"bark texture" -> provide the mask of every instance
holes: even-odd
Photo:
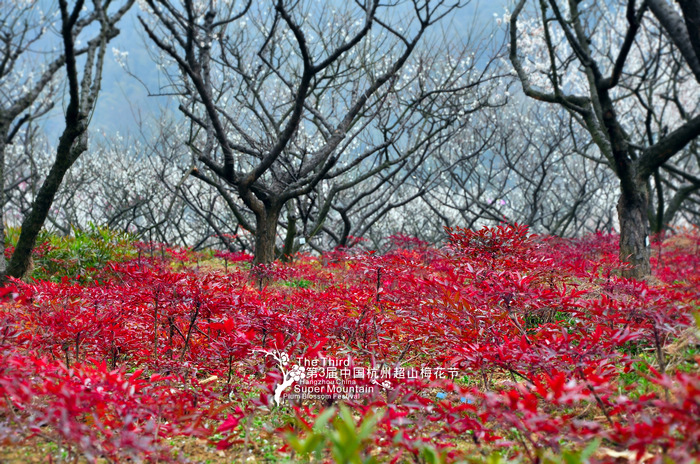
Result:
[[[649,200],[646,184],[637,182],[634,191],[622,194],[618,202],[617,210],[620,223],[620,259],[633,265],[631,269],[623,271],[623,276],[631,278],[643,278],[651,273],[650,260],[648,208]]]
[[[277,225],[281,209],[281,205],[272,204],[274,205],[266,205],[264,209],[261,213],[256,215],[255,243],[254,258],[253,264],[256,265],[272,263],[276,259],[275,250]]]

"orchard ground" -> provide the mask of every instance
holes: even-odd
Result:
[[[449,244],[439,249],[409,237],[394,236],[383,254],[357,248],[333,251],[320,257],[297,255],[291,263],[251,269],[251,255],[231,253],[198,253],[140,242],[99,228],[70,238],[44,237],[34,256],[33,278],[13,282],[0,291],[0,462],[421,462],[689,462],[700,459],[700,326],[700,235],[697,230],[676,231],[653,243],[652,277],[642,282],[620,278],[616,236],[598,234],[575,240],[533,235],[520,225],[473,230],[451,229]]]

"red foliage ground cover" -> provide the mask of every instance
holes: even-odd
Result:
[[[654,277],[644,283],[619,278],[615,236],[597,235],[575,240],[530,235],[525,227],[505,226],[477,231],[449,230],[450,244],[440,250],[406,237],[394,237],[391,249],[383,254],[354,250],[338,250],[320,257],[298,256],[293,264],[278,264],[251,272],[238,255],[219,267],[200,265],[197,257],[180,249],[141,255],[136,259],[108,264],[87,286],[66,278],[62,283],[17,281],[0,292],[0,444],[14,445],[34,436],[60,441],[90,459],[172,460],[165,438],[184,435],[208,439],[222,449],[244,446],[243,423],[283,410],[297,419],[274,430],[280,437],[291,431],[300,439],[313,431],[313,422],[336,400],[292,399],[277,407],[273,399],[278,386],[316,380],[324,373],[309,367],[312,359],[331,360],[350,369],[361,368],[366,375],[352,378],[352,385],[363,394],[343,401],[357,417],[376,420],[369,446],[375,459],[397,462],[422,458],[428,445],[450,462],[501,449],[509,456],[537,462],[548,452],[561,453],[600,440],[602,450],[589,459],[602,462],[627,453],[635,460],[685,462],[700,456],[700,391],[698,326],[694,318],[700,307],[700,235],[682,232],[654,246]],[[322,397],[342,382],[326,378],[318,383]]]

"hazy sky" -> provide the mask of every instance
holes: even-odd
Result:
[[[137,121],[140,116],[146,124],[164,108],[176,109],[165,97],[149,96],[148,92],[157,93],[163,80],[150,58],[143,29],[136,17],[142,13],[136,4],[119,25],[121,33],[110,43],[103,76],[103,86],[91,124],[92,134],[104,132],[108,135],[117,131],[123,134],[131,133],[135,136],[138,129]],[[454,12],[450,29],[459,34],[466,34],[473,29],[490,30],[495,24],[494,15],[502,15],[508,0],[495,0],[478,2],[474,1],[463,8]],[[51,139],[56,140],[63,128],[62,112],[56,111],[46,122],[47,133]],[[130,70],[144,83],[148,86],[148,91],[141,82],[126,73],[116,61],[111,48],[127,52],[127,62]]]

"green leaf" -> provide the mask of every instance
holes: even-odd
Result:
[[[599,438],[597,438],[587,446],[582,450],[581,455],[582,460],[587,460],[593,455],[600,445],[601,441]]]

